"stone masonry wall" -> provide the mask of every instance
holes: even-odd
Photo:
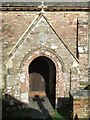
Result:
[[[2,37],[3,35],[2,43],[3,63],[5,66],[4,71],[4,77],[3,81],[5,84],[5,91],[12,96],[16,97],[15,98],[24,102],[29,102],[28,99],[28,89],[24,89],[25,87],[28,88],[29,86],[27,70],[30,63],[30,59],[31,57],[31,62],[36,55],[37,57],[43,55],[47,56],[54,61],[57,71],[56,78],[57,76],[57,83],[59,86],[57,89],[56,94],[60,97],[69,97],[69,92],[70,90],[74,92],[75,91],[84,89],[88,83],[88,67],[87,69],[88,63],[88,12],[47,12],[46,11],[44,15],[38,12],[24,11],[17,12],[13,11],[3,11],[2,14]],[[78,54],[79,58],[76,58],[77,50],[77,46],[78,48]],[[77,33],[77,25],[78,27],[78,36]],[[78,40],[78,47],[77,44],[77,38]],[[77,105],[74,105],[74,110],[76,106]],[[25,30],[27,30],[25,34],[24,35]],[[61,81],[62,83],[63,87],[61,86]],[[18,39],[20,41],[17,43]],[[78,22],[77,24],[77,20],[78,18]],[[82,102],[83,104],[84,106],[84,102]],[[63,95],[61,93],[62,91]]]
[[[73,99],[73,117],[74,119],[77,114],[78,118],[84,119],[89,118],[90,118],[90,113],[89,115],[90,111],[90,91],[80,90],[82,91],[76,91],[78,92],[74,94]]]
[[[54,56],[57,56],[56,59],[59,59],[62,65],[63,70],[61,70],[61,68],[57,68],[56,66],[57,75],[56,73],[56,81],[60,81],[61,83],[62,77],[62,73],[63,71],[63,81],[67,81],[67,82],[63,82],[63,84],[59,83],[56,84],[56,86],[60,84],[61,85],[66,84],[64,85],[66,90],[61,89],[60,87],[56,87],[56,89],[59,89],[59,96],[65,96],[60,94],[60,91],[65,92],[65,93],[67,97],[69,92],[66,94],[65,90],[66,91],[69,91],[69,86],[68,88],[67,83],[69,84],[69,72],[68,74],[71,64],[73,64],[73,59],[77,62],[73,55],[70,54],[70,52],[65,46],[59,38],[54,32],[53,30],[48,23],[47,20],[45,20],[44,16],[40,15],[40,17],[39,15],[35,21],[36,25],[30,30],[32,31],[27,30],[29,31],[29,34],[24,34],[27,36],[23,38],[22,37],[20,44],[19,42],[19,47],[16,46],[15,51],[12,55],[10,59],[7,61],[6,66],[9,71],[12,71],[9,69],[13,68],[14,70],[14,74],[10,73],[9,76],[11,76],[15,78],[14,83],[16,79],[16,82],[19,81],[18,75],[19,71],[17,70],[21,70],[22,75],[23,74],[27,73],[28,70],[27,70],[30,63],[30,59],[28,63],[27,60],[30,54],[31,61],[34,58],[31,56],[35,56],[33,52],[33,51],[37,52],[38,56],[37,57],[41,55],[47,55],[53,60]],[[22,71],[21,65],[23,61],[24,61],[26,65],[27,65],[26,70]],[[7,89],[7,93],[10,94],[10,90],[8,91]],[[43,37],[42,35],[41,37],[41,33],[45,36]],[[64,78],[64,74],[66,74],[65,77],[67,78]],[[26,79],[28,81],[27,77],[23,78]],[[55,64],[59,62],[55,61]],[[11,83],[7,84],[5,85],[7,86]],[[47,40],[45,41],[40,41],[42,40]],[[46,53],[44,53],[42,54],[42,51]],[[11,87],[13,88],[13,83]],[[41,52],[38,52],[39,49]],[[62,71],[60,72],[58,71],[60,70]],[[9,80],[10,78],[7,80],[10,82]],[[57,93],[56,91],[56,95],[57,97]],[[34,25],[34,24],[35,23],[31,24]],[[62,49],[62,53],[61,51]],[[62,60],[63,58],[63,62]],[[27,76],[26,74],[25,76]],[[51,52],[48,52],[49,51]],[[15,63],[17,64],[14,64]]]
[[[80,80],[81,78],[80,87],[81,87],[85,86],[87,83],[87,72],[88,54],[87,56],[88,48],[88,38],[87,34],[88,26],[88,13],[86,12],[46,12],[45,15],[47,19],[51,25],[57,33],[67,46],[74,55],[76,55],[76,40],[77,34],[76,36],[77,30],[77,17],[79,22],[79,27],[78,31],[79,35],[78,34],[79,43],[78,47],[79,53],[80,71]],[[3,12],[2,18],[3,17],[2,23],[3,27],[3,61],[5,61],[10,51],[18,40],[25,30],[35,17],[35,16],[40,13],[31,12],[27,11],[29,12],[9,12],[5,11],[7,12]]]
[[[83,88],[87,85],[88,81],[87,77],[88,79],[88,54],[87,56],[88,52],[88,15],[80,18],[78,18],[78,22],[79,26],[78,27],[79,31],[78,32],[79,36],[78,40],[79,40],[78,46],[79,54],[80,68],[80,73],[81,71],[80,76],[80,87]]]

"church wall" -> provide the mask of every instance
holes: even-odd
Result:
[[[60,56],[63,62],[62,67],[64,67],[63,75],[63,79],[65,87],[65,91],[63,91],[65,96],[63,97],[68,97],[69,93],[69,91],[82,90],[87,86],[88,82],[88,13],[86,12],[45,12],[45,17],[53,29],[67,47],[67,48],[62,46],[64,45],[59,41],[59,43],[57,37],[52,35],[48,35],[50,39],[51,39],[51,37],[57,41],[54,43],[54,40],[51,40],[45,44],[47,45],[43,47],[46,49],[47,48],[52,51],[52,49],[50,48],[51,42],[55,44],[59,45],[57,49],[56,47],[53,51],[60,59]],[[3,11],[2,14],[2,28],[3,26],[2,33],[3,39],[2,44],[3,58],[3,62],[5,62],[7,58],[9,53],[12,49],[21,36],[32,22],[35,17],[39,14],[39,12],[23,11],[18,12],[12,11]],[[23,99],[29,94],[27,93],[24,95],[26,89],[24,88],[27,86],[21,84],[17,75],[20,71],[21,72],[19,68],[24,59],[26,54],[27,54],[29,47],[32,48],[30,54],[37,49],[39,44],[34,41],[37,38],[37,34],[40,29],[37,28],[36,32],[36,36],[33,37],[33,33],[34,31],[32,28],[32,32],[31,37],[33,41],[28,41],[31,39],[27,39],[28,46],[23,42],[20,47],[17,48],[17,49],[7,63],[5,67],[6,69],[4,70],[5,72],[6,79],[4,79],[5,86],[8,88],[8,92],[19,100]],[[78,48],[78,58],[76,57],[77,51],[77,46]],[[29,62],[26,62],[26,68],[29,64]],[[78,47],[77,44],[77,38],[78,40]],[[69,48],[70,52],[66,49]],[[41,29],[44,30],[43,26]],[[75,110],[79,109],[74,107],[76,109]],[[77,20],[78,18],[78,22],[77,24]],[[81,103],[84,104],[84,102]],[[77,111],[74,112],[77,113]],[[23,45],[23,50],[22,48]]]
[[[87,83],[87,77],[88,72],[87,74],[88,54],[87,56],[88,50],[88,13],[86,12],[46,12],[45,15],[47,19],[51,25],[57,33],[67,46],[70,50],[76,57],[76,48],[77,30],[77,17],[78,19],[78,47],[79,53],[80,71],[80,75],[82,74],[81,78],[78,79],[81,79],[80,83],[80,87],[82,87],[86,85]],[[25,30],[35,17],[38,13],[32,12],[14,12],[9,12],[5,11],[7,12],[3,12],[2,16],[3,20],[2,19],[3,31],[3,60],[4,62],[8,55],[8,54],[18,40]]]

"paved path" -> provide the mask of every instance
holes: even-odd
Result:
[[[54,116],[54,112],[55,113],[53,108],[49,101],[49,99],[45,96],[39,96],[37,95],[33,97],[30,97],[30,102],[29,106],[32,110],[30,114],[31,118],[36,119],[48,119],[49,118],[50,120],[51,116]]]

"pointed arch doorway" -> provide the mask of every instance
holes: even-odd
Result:
[[[30,63],[28,71],[29,73],[29,96],[32,97],[33,95],[37,95],[41,96],[40,95],[44,96],[46,95],[49,99],[49,100],[52,105],[54,109],[55,107],[55,102],[56,96],[55,98],[56,94],[55,96],[56,90],[56,68],[54,62],[49,58],[45,56],[41,56],[37,57]]]

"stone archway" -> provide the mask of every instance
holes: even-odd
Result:
[[[30,63],[29,68],[29,80],[30,84],[29,88],[30,92],[30,97],[33,96],[37,95],[42,96],[46,96],[50,99],[49,100],[54,108],[55,108],[55,103],[56,91],[55,93],[56,89],[56,68],[54,62],[49,58],[45,56],[40,56],[36,58]]]
[[[55,96],[56,100],[55,98],[55,103],[57,106],[57,101],[59,97],[64,97],[65,86],[64,83],[65,85],[64,81],[63,68],[63,67],[61,63],[62,63],[58,57],[53,53],[49,51],[43,50],[38,50],[29,55],[29,57],[27,57],[27,59],[23,62],[21,66],[22,68],[22,73],[26,74],[25,75],[26,80],[27,92],[28,96],[29,97],[29,84],[30,84],[29,80],[29,76],[28,67],[31,63],[32,61],[38,57],[44,56],[45,57],[49,59],[55,64],[56,72],[56,77],[55,75],[56,79],[55,92]],[[28,100],[30,99],[28,98]]]

